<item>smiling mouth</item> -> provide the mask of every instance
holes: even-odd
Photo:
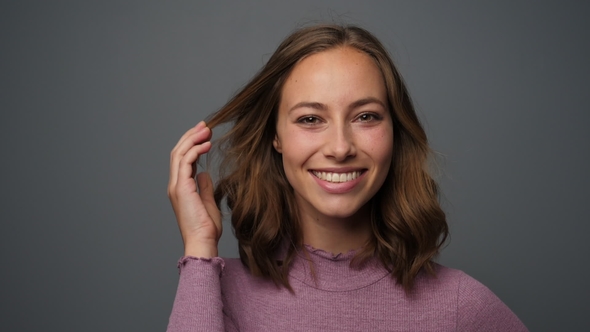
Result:
[[[364,171],[356,171],[343,173],[329,172],[312,171],[312,174],[321,180],[333,183],[339,183],[346,182],[354,180],[360,176]]]

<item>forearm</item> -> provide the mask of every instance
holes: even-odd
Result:
[[[224,331],[224,327],[223,306],[221,297],[220,280],[220,276],[223,269],[224,263],[222,259],[218,257],[207,259],[199,259],[192,257],[183,257],[179,263],[180,277],[177,292],[169,322],[167,332],[192,331]]]

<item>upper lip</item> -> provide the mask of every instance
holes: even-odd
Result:
[[[366,170],[366,168],[354,167],[329,167],[325,168],[312,168],[308,170],[312,171],[321,172],[342,173],[346,173],[358,171],[361,172]]]

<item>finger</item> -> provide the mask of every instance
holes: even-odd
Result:
[[[180,160],[185,156],[187,152],[195,146],[202,144],[210,139],[212,134],[210,129],[206,127],[202,127],[200,131],[194,132],[177,145],[173,151],[172,150],[170,165],[170,186],[174,186],[178,179],[178,172],[180,165]]]
[[[190,129],[186,132],[181,137],[178,141],[177,144],[183,141],[184,141],[185,138],[189,136],[193,133],[198,131],[205,127],[206,127],[206,125],[205,121],[200,121],[197,125]]]
[[[171,151],[170,156],[170,173],[168,187],[168,191],[169,197],[171,191],[175,185],[177,180],[178,162],[177,154],[178,150],[180,144],[186,140],[186,138],[202,130],[206,125],[205,121],[200,121],[197,125],[185,132]]]
[[[190,134],[188,135],[185,134],[184,138],[178,142],[178,143],[173,149],[171,153],[171,162],[175,163],[179,160],[173,160],[176,158],[181,158],[193,145],[200,144],[210,139],[212,134],[211,130],[207,127],[203,127],[197,130],[189,130]]]
[[[183,142],[179,143],[179,144],[173,152],[171,158],[171,163],[170,168],[171,172],[170,177],[172,185],[177,181],[178,175],[178,169],[180,166],[180,161],[186,154],[186,153],[196,145],[200,145],[207,141],[211,138],[211,131],[208,127],[203,127],[200,131],[196,132],[189,136],[185,138]]]
[[[200,132],[206,127],[205,121],[201,121],[194,127],[190,129],[186,132],[183,135],[179,140],[172,150],[170,159],[172,164],[174,158],[172,157],[177,154],[179,149],[183,142],[185,142],[190,136]]]
[[[192,176],[193,168],[193,163],[195,163],[199,156],[203,154],[208,152],[211,148],[211,142],[207,140],[207,142],[194,146],[184,155],[179,164],[178,175],[178,181],[182,181],[189,180],[194,184],[194,180]]]
[[[202,172],[197,175],[197,182],[200,194],[201,200],[208,214],[214,221],[219,231],[218,233],[221,234],[221,213],[215,201],[214,196],[214,186],[212,180],[210,176],[207,172]]]

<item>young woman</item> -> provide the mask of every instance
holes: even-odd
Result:
[[[184,242],[185,254],[179,263],[180,281],[169,324],[168,331],[526,331],[524,325],[490,290],[462,272],[441,266],[433,262],[448,233],[446,218],[437,201],[437,185],[427,172],[428,144],[403,81],[383,46],[366,30],[352,26],[318,25],[298,30],[283,42],[258,74],[206,124],[202,122],[185,133],[171,153],[171,170],[168,191]],[[200,173],[193,179],[197,158],[211,150],[211,127],[230,122],[233,126],[220,142],[222,157],[220,179],[215,189],[208,174]],[[217,245],[222,231],[219,205],[224,199],[231,212],[232,225],[239,244],[240,260],[217,258]]]

